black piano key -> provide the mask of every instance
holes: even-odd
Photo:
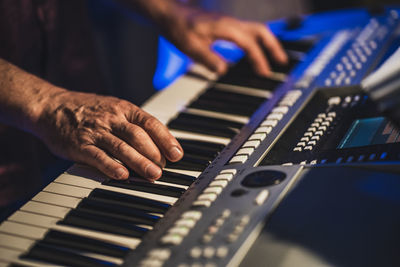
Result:
[[[265,101],[267,99],[264,97],[260,97],[247,95],[239,93],[228,92],[224,90],[212,89],[208,89],[206,92],[199,96],[199,99],[213,99],[217,101],[221,101],[239,105],[251,105],[255,106],[259,105]]]
[[[101,216],[87,212],[75,210],[71,210],[62,221],[57,222],[57,224],[66,225],[102,232],[104,232],[126,236],[140,238],[149,230],[135,225],[135,224],[123,222],[117,220],[111,217]]]
[[[143,182],[128,180],[130,179],[122,181],[110,179],[103,182],[104,185],[117,187],[134,190],[144,192],[152,193],[157,194],[174,197],[179,197],[183,194],[185,190],[181,188],[176,187],[157,184],[152,183],[144,181]]]
[[[211,161],[216,157],[214,156],[210,156],[210,155],[205,153],[201,153],[201,151],[188,149],[184,150],[184,155],[188,156],[192,158],[202,159],[203,160],[207,161]]]
[[[190,186],[196,179],[196,177],[168,171],[164,170],[162,176],[159,180],[160,181],[177,184]]]
[[[297,51],[299,52],[306,53],[311,50],[311,48],[315,45],[316,41],[317,40],[311,39],[302,39],[298,40],[280,40],[281,43],[284,49],[287,50]]]
[[[120,205],[130,208],[142,210],[149,212],[159,213],[164,214],[172,205],[154,200],[133,196],[126,194],[121,193],[102,189],[94,189],[88,197],[90,199],[106,201],[112,204],[114,203]]]
[[[219,152],[223,150],[225,146],[224,144],[215,143],[206,141],[195,140],[191,140],[187,139],[177,138],[178,142],[183,146],[189,146],[193,148],[200,148],[211,151]]]
[[[167,168],[184,170],[197,171],[202,171],[208,166],[206,166],[199,164],[189,162],[181,161],[183,160],[176,162],[167,162],[166,167]]]
[[[116,264],[102,260],[96,259],[81,255],[65,250],[53,247],[50,245],[43,244],[41,243],[37,243],[31,248],[29,252],[20,258],[25,259],[37,260],[54,264],[62,265],[66,266],[87,267],[99,267],[103,266],[106,267],[112,266],[116,266]]]
[[[247,116],[245,117],[250,117],[258,107],[259,106],[253,107],[255,106],[248,106],[230,105],[229,103],[225,103],[220,101],[211,100],[207,100],[197,99],[188,106],[189,108],[193,108],[218,112],[236,115]]]
[[[126,207],[122,205],[112,204],[106,201],[97,200],[88,198],[84,198],[79,204],[76,210],[80,210],[90,212],[94,214],[104,215],[105,216],[109,216],[120,220],[137,224],[153,225],[161,218],[158,216],[152,215],[142,211],[135,209]]]
[[[204,122],[195,122],[188,120],[173,120],[168,123],[168,128],[172,129],[185,131],[210,135],[222,137],[232,138],[238,133],[238,129],[233,129],[231,128],[208,125]]]
[[[292,57],[289,55],[288,54],[289,59],[288,64],[284,65],[281,65],[277,63],[272,62],[271,64],[271,68],[274,72],[285,73],[283,74],[288,74],[301,62],[299,59]]]
[[[196,154],[204,157],[209,159],[213,159],[217,157],[219,153],[215,151],[211,151],[209,150],[196,147],[194,147],[182,145],[182,147],[184,151],[185,155],[187,153],[191,155],[192,154]]]
[[[87,252],[119,258],[124,258],[130,250],[129,248],[122,246],[105,242],[98,240],[85,237],[77,235],[70,233],[66,233],[54,230],[50,230],[46,235],[40,242],[41,243],[51,246],[71,249],[83,252]]]
[[[239,122],[228,120],[223,119],[213,118],[206,116],[199,115],[182,112],[173,120],[190,120],[194,121],[205,122],[211,125],[222,126],[240,129],[242,128],[244,124]]]

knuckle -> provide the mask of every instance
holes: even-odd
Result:
[[[160,129],[160,125],[159,121],[155,118],[151,116],[147,117],[144,121],[143,125],[145,129],[149,129],[158,130]]]

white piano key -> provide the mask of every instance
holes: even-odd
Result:
[[[32,198],[33,201],[40,202],[70,208],[76,208],[79,203],[82,199],[80,198],[71,197],[63,195],[47,192],[42,191]]]
[[[27,251],[35,242],[35,240],[17,236],[8,234],[0,233],[0,247],[2,247],[14,249],[23,251]]]
[[[170,130],[171,134],[176,138],[188,139],[201,141],[205,141],[217,143],[227,145],[230,141],[230,139],[229,138],[213,136],[212,135],[200,134],[182,131],[180,130]]]
[[[224,113],[213,111],[204,110],[193,108],[187,108],[185,111],[192,114],[200,115],[212,118],[223,119],[225,120],[237,122],[245,124],[249,121],[249,117]]]
[[[66,184],[62,184],[54,182],[53,182],[46,186],[43,191],[45,191],[73,197],[82,198],[86,197],[90,194],[91,190],[89,189],[73,186],[68,185]]]
[[[17,260],[19,256],[20,256],[22,252],[21,251],[7,248],[0,247],[0,259],[11,262],[12,261]]]
[[[68,186],[72,188],[84,189],[89,191],[87,194],[88,196],[93,189],[98,188],[107,190],[126,194],[164,202],[170,204],[176,203],[177,198],[168,196],[150,193],[144,192],[128,189],[111,186],[103,185],[99,182],[93,181],[89,179],[82,177],[72,175],[68,174],[64,174],[57,178],[65,184],[58,184]],[[91,188],[85,188],[79,187],[83,185],[88,187],[91,186]],[[57,184],[54,181],[53,184]],[[60,193],[59,191],[54,193]]]
[[[229,84],[221,83],[217,83],[216,82],[215,87],[216,88],[230,92],[234,92],[252,96],[267,98],[266,99],[272,98],[273,94],[273,91],[255,89],[250,87],[241,86]]]
[[[47,229],[29,225],[24,224],[10,221],[4,221],[0,226],[0,232],[19,236],[34,239],[42,239],[46,233]]]
[[[69,208],[53,205],[34,201],[30,201],[23,206],[22,206],[20,210],[38,214],[46,215],[58,218],[64,218],[65,216],[71,209]]]
[[[197,171],[184,170],[169,168],[164,168],[164,170],[173,172],[182,174],[196,177],[196,178],[200,176],[201,172]]]
[[[30,238],[35,239],[42,239],[46,232],[51,229],[73,234],[84,236],[95,239],[100,240],[111,243],[128,247],[134,249],[141,241],[140,239],[131,237],[127,237],[119,235],[100,232],[97,231],[70,226],[64,225],[57,225],[58,220],[56,220],[52,217],[41,215],[31,213],[22,211],[18,211],[8,220],[13,225],[5,227],[4,233],[19,235],[14,229],[19,230],[22,228],[21,236]],[[37,234],[32,234],[28,237],[27,232],[33,229]],[[0,227],[0,232],[3,232],[1,226]],[[26,225],[31,224],[33,225]]]

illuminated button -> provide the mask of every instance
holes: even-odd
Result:
[[[311,124],[311,127],[318,127],[321,125],[319,123],[315,123],[315,122]]]
[[[272,127],[270,126],[262,126],[258,127],[255,131],[255,133],[264,133],[268,134],[272,131]]]
[[[193,247],[190,251],[190,256],[195,259],[197,259],[201,256],[203,251],[202,250],[200,247]]]
[[[291,166],[294,164],[291,162],[286,162],[288,163],[283,163],[282,166]]]
[[[316,141],[311,141],[306,144],[308,145],[316,145]]]
[[[331,79],[326,79],[324,83],[325,83],[325,86],[331,86],[332,84],[332,83]]]
[[[255,149],[253,148],[242,148],[235,154],[238,155],[248,155],[248,156],[252,154],[253,153]]]
[[[321,135],[323,135],[323,131],[318,131],[314,133],[316,134],[315,135],[323,136]]]
[[[349,74],[350,74],[350,77],[355,77],[356,75],[356,71],[352,70],[351,70]]]
[[[219,227],[223,225],[225,221],[224,219],[220,218],[218,218],[215,222],[215,226]]]
[[[243,226],[248,224],[250,221],[250,216],[246,215],[244,216],[240,219],[240,220],[239,224]]]
[[[214,248],[210,246],[206,247],[205,247],[203,251],[203,257],[206,258],[210,259],[211,258],[215,255],[215,248]]]
[[[332,122],[333,120],[333,118],[331,117],[327,117],[326,119],[325,117],[325,121],[329,121]]]
[[[336,68],[339,72],[343,71],[343,65],[340,63],[339,62],[336,66]]]
[[[307,146],[303,149],[306,150],[310,150],[310,151],[314,148],[311,146]]]
[[[330,78],[335,79],[337,77],[337,73],[334,71],[333,70],[330,74]]]
[[[306,130],[309,132],[315,132],[317,129],[315,127],[311,127]]]
[[[266,134],[264,133],[254,133],[256,134],[252,134],[249,138],[249,140],[258,140],[262,141],[266,138]]]
[[[300,165],[304,165],[307,164],[307,161],[304,161],[300,162]]]
[[[336,161],[336,163],[338,163],[342,162],[343,158],[341,157],[339,157]]]
[[[224,246],[221,246],[217,248],[216,253],[216,257],[221,258],[225,258],[228,254],[229,250],[228,247]]]
[[[211,205],[211,201],[199,200],[197,200],[193,202],[192,205],[196,207],[210,207]]]
[[[299,140],[302,142],[307,142],[311,139],[308,137],[303,137]]]
[[[303,134],[305,135],[303,136],[308,137],[306,136],[312,137],[313,135],[313,133],[309,132],[307,132]]]
[[[292,150],[295,151],[301,152],[302,151],[302,147],[296,147]]]
[[[321,126],[317,129],[321,131],[326,131],[327,129],[327,127],[325,126]]]
[[[339,97],[332,97],[328,99],[328,105],[339,105],[341,101],[341,98]]]
[[[181,227],[192,228],[195,226],[196,222],[196,221],[189,219],[180,219],[175,222],[175,226]]]
[[[371,154],[368,159],[370,160],[374,160],[376,156],[376,154]]]
[[[214,226],[209,226],[207,232],[210,234],[214,234],[220,229],[218,227],[213,225]]]
[[[225,180],[220,180],[218,181],[214,181],[209,184],[209,187],[216,187],[220,188],[221,187],[223,188],[227,186],[228,182]]]
[[[344,55],[341,59],[341,61],[345,64],[349,62],[349,59],[345,56]]]
[[[158,248],[160,249],[155,249],[151,250],[148,254],[149,257],[161,260],[161,261],[165,261],[168,260],[171,254],[171,251],[168,249],[164,249]]]
[[[230,164],[243,163],[247,161],[248,157],[249,156],[243,155],[237,155],[239,156],[234,156],[229,162]]]
[[[330,117],[336,117],[336,112],[329,112],[328,115]]]
[[[349,96],[346,96],[344,100],[346,103],[350,103],[352,100],[353,99]]]
[[[274,120],[278,120],[278,121],[282,119],[283,118],[283,114],[279,113],[272,113],[266,117],[268,118],[266,119]]]
[[[265,201],[268,198],[269,192],[268,190],[262,190],[257,196],[254,201],[255,204],[259,206],[261,206]]]
[[[323,161],[322,159],[320,163],[323,164],[327,162],[327,159],[323,159]]]
[[[319,113],[317,116],[317,117],[322,118],[326,118],[326,114],[324,113]]]
[[[325,121],[320,125],[325,126],[329,126],[330,124],[330,122],[329,121]]]
[[[357,161],[363,161],[365,157],[364,155],[360,155]]]
[[[347,77],[344,82],[347,86],[348,85],[351,83],[351,79],[348,77]]]
[[[227,236],[227,241],[231,243],[235,242],[237,240],[238,236],[239,235],[235,234],[232,233]]]
[[[355,64],[356,69],[360,70],[362,67],[361,63],[358,62],[356,63]]]
[[[222,212],[221,217],[222,218],[226,218],[230,217],[231,213],[231,210],[227,209],[226,209]]]
[[[310,163],[310,165],[314,165],[317,164],[317,160],[312,160]]]
[[[169,235],[170,234],[174,234],[182,236],[186,236],[189,233],[190,229],[185,227],[173,227],[168,230]]]
[[[174,234],[167,234],[161,238],[161,242],[162,244],[179,245],[183,240],[183,236]]]
[[[216,200],[217,196],[216,194],[209,194],[204,193],[200,195],[199,195],[197,199],[199,200],[203,200],[212,202]]]
[[[234,175],[230,173],[224,173],[217,175],[214,180],[217,181],[222,180],[231,181]]]
[[[297,146],[303,147],[307,144],[304,142],[301,142],[297,143]]]
[[[214,194],[218,195],[222,192],[222,188],[220,187],[210,187],[206,188],[203,192],[206,194]],[[224,182],[228,183],[226,181],[222,181],[220,182]]]
[[[279,107],[275,107],[272,111],[273,113],[277,113],[286,114],[289,110],[289,108],[285,106],[281,106]]]
[[[264,120],[261,124],[261,126],[266,126],[275,127],[277,125],[278,121],[276,120],[272,120],[266,119],[268,120]]]
[[[321,123],[323,122],[322,118],[316,118],[314,121],[314,122]]]
[[[346,161],[347,163],[348,161],[348,163],[353,161],[354,157],[353,156],[349,156]]]
[[[250,147],[257,148],[260,144],[261,142],[258,140],[251,140],[253,141],[248,141],[244,143],[242,147]]]
[[[207,243],[211,242],[212,238],[213,240],[213,235],[209,234],[205,234],[204,236],[203,234],[202,241],[202,242],[206,244]]]
[[[320,139],[320,137],[318,136],[315,136],[311,137],[311,140],[314,140],[319,141]]]
[[[221,171],[220,170],[220,174],[228,174],[226,173],[234,175],[238,172],[237,171],[236,169],[225,169]]]
[[[350,71],[351,70],[353,69],[353,65],[351,64],[346,64],[345,66],[346,70]]]
[[[233,234],[238,235],[239,235],[243,232],[244,228],[242,225],[236,225],[234,228]]]
[[[188,219],[199,220],[202,216],[202,212],[200,211],[192,210],[190,211],[185,212],[180,216],[183,218]]]

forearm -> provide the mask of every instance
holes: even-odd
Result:
[[[34,132],[35,126],[39,118],[42,111],[47,103],[51,103],[56,97],[58,95],[64,91],[64,90],[53,85],[31,74],[0,58],[0,121],[8,125],[19,128],[25,131]]]

